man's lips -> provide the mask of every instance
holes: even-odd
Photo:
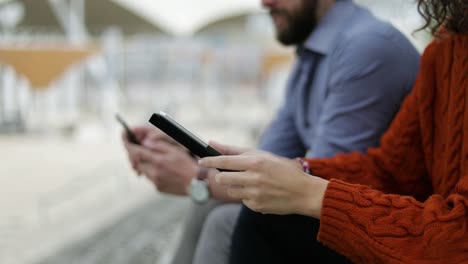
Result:
[[[273,9],[275,10],[270,10],[270,16],[274,17],[279,16],[288,16],[288,13],[286,11],[278,9]]]
[[[286,22],[287,22],[287,19],[288,15],[283,11],[279,11],[273,10],[269,12],[272,19],[277,27],[283,27]]]

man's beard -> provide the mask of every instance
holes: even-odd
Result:
[[[285,28],[281,29],[280,30],[276,24],[277,37],[278,41],[285,45],[296,45],[304,42],[315,28],[317,23],[316,18],[317,0],[304,0],[302,8],[299,10],[294,11],[290,11],[278,9],[274,9],[269,12],[272,18],[275,16],[282,16],[287,22]]]

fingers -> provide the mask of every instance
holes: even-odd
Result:
[[[227,190],[228,195],[233,198],[236,199],[242,200],[243,199],[247,199],[247,196],[251,196],[249,194],[249,189],[241,186],[234,186],[236,187],[231,187],[228,189]]]
[[[138,155],[139,151],[138,150],[139,146],[128,143],[125,143],[124,145],[127,152],[128,157],[133,168],[136,170],[136,166],[140,159],[139,154]]]
[[[144,125],[145,126],[138,126],[132,127],[130,128],[140,142],[143,142],[147,140],[153,141],[162,140],[168,141],[172,141],[172,139],[163,132],[157,128]],[[126,143],[128,143],[128,136],[125,130],[122,133],[122,140]]]
[[[266,214],[267,209],[264,205],[260,204],[253,199],[242,199],[242,203],[247,207],[252,210],[259,213]]]
[[[151,127],[146,125],[141,125],[139,126],[135,126],[131,127],[132,132],[136,134],[137,135],[147,134],[150,131],[155,130]]]
[[[239,171],[243,171],[247,170],[252,167],[255,160],[252,156],[243,156],[237,155],[239,156],[225,156],[209,157],[199,160],[199,165],[210,168],[215,168],[227,170]]]
[[[155,128],[151,130],[151,134],[148,136],[148,140],[153,141],[164,141],[169,142],[174,144],[178,144],[177,142],[165,133],[159,129],[157,128]]]
[[[148,135],[150,133],[154,130],[148,126],[136,126],[130,128],[133,133],[140,142],[144,140]],[[127,135],[127,134],[124,130],[124,136],[126,139]]]
[[[237,147],[233,146],[227,145],[222,144],[215,141],[209,141],[210,146],[211,146],[220,152],[225,155],[237,155],[250,151],[250,149],[248,148]]]
[[[153,151],[163,153],[167,153],[175,151],[181,148],[165,141],[155,141],[145,140],[142,145],[146,148],[147,148]]]
[[[158,148],[163,148],[162,150],[164,153],[164,146],[168,146],[170,145],[185,149],[177,142],[166,134],[160,130],[156,128],[155,128],[148,132],[148,133],[144,139],[140,140],[143,146],[158,151]],[[160,141],[168,144],[160,145],[159,146]]]
[[[137,169],[140,173],[144,175],[148,178],[153,181],[153,177],[155,176],[155,170],[153,165],[149,163],[143,162],[141,162],[137,164]]]
[[[259,198],[260,200],[260,194],[259,190],[255,188],[238,186],[234,186],[227,189],[227,191],[228,195],[232,198],[233,198],[237,200],[248,201],[258,201]]]
[[[124,129],[121,134],[122,142],[123,140],[124,144],[128,144],[129,143],[126,131]]]
[[[165,154],[161,154],[163,155],[154,152],[148,149],[140,147],[137,151],[139,151],[137,153],[139,160],[139,162],[146,163],[151,163],[155,165],[161,165],[163,159],[160,157],[164,157]]]
[[[216,182],[223,185],[238,186],[247,186],[256,185],[257,177],[254,175],[250,173],[244,172],[223,172],[219,173],[215,176]]]
[[[154,165],[155,164],[141,162],[137,166],[137,170],[143,175],[150,181],[151,181],[154,186],[159,190],[159,188],[163,188],[164,187],[161,182],[160,180],[160,176],[157,169]]]
[[[132,166],[132,168],[136,171],[138,175],[142,174],[141,170],[137,168],[140,163],[157,163],[157,155],[150,150],[145,148],[138,145],[130,144],[125,144],[125,148],[127,149],[128,157]]]

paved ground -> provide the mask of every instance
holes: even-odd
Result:
[[[175,246],[167,241],[173,240],[186,207],[189,201],[185,199],[162,196],[143,178],[138,178],[130,169],[117,135],[113,135],[106,139],[80,141],[57,137],[29,136],[0,136],[0,216],[0,264],[65,263],[85,263],[89,264],[110,263],[154,263],[165,252],[169,252]]]
[[[110,263],[115,264],[126,264],[130,263],[141,264],[154,264],[161,263],[161,257],[167,257],[174,248],[175,237],[183,217],[183,213],[188,204],[188,200],[177,199],[164,197],[162,198],[154,199],[131,211],[115,223],[104,228],[100,231],[88,238],[84,239],[57,252],[51,256],[38,263],[41,264],[60,264],[64,263],[77,264],[106,264]]]

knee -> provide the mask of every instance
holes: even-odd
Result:
[[[229,204],[225,205],[219,206],[212,211],[208,216],[204,225],[204,228],[206,232],[219,234],[220,232],[225,233],[231,233],[236,223],[241,207],[240,205],[236,204]]]

